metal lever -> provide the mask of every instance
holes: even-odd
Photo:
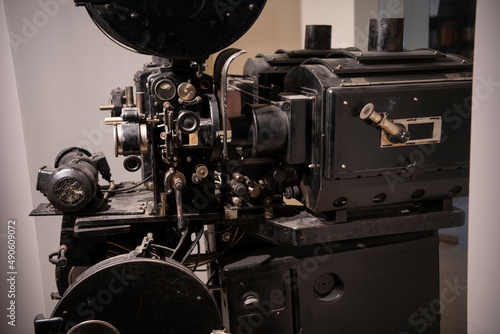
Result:
[[[360,113],[360,119],[365,120],[370,119],[374,124],[376,126],[380,128],[388,134],[389,139],[393,138],[402,143],[407,142],[410,138],[410,134],[408,130],[402,125],[393,123],[392,121],[388,119],[388,113],[379,113],[374,110],[374,106],[371,102],[363,107]]]
[[[53,264],[57,265],[58,267],[63,268],[67,266],[67,262],[68,262],[66,257],[67,247],[66,245],[61,245],[58,251],[50,254],[49,257],[49,261]]]

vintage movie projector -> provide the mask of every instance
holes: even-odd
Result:
[[[111,113],[104,121],[114,128],[115,154],[125,156],[124,169],[142,173],[142,183],[113,180],[105,155],[72,146],[59,154],[53,167],[40,168],[37,187],[49,200],[33,211],[32,215],[63,215],[59,250],[48,257],[55,266],[59,302],[50,317],[36,316],[35,333],[75,333],[201,333],[440,333],[439,292],[438,229],[463,225],[464,213],[452,206],[452,197],[468,195],[470,116],[472,64],[465,58],[428,49],[406,51],[402,44],[402,19],[371,20],[369,51],[331,48],[331,26],[308,26],[304,50],[279,50],[274,54],[261,54],[247,60],[243,76],[229,73],[230,63],[245,51],[227,48],[250,28],[266,5],[264,0],[237,1],[84,0],[74,2],[84,7],[103,34],[128,49],[154,57],[133,76],[134,85],[111,91],[111,103],[100,108]],[[204,71],[207,58],[220,50],[211,76]],[[208,277],[204,283],[194,273],[206,269]],[[200,249],[200,239],[204,238],[206,249]]]

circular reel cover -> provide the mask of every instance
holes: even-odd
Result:
[[[143,258],[131,258],[128,254],[115,257],[101,262],[82,273],[77,280],[65,293],[53,312],[52,317],[59,317],[63,319],[62,333],[74,332],[79,334],[96,333],[96,327],[102,327],[104,333],[134,334],[141,333],[154,333],[158,334],[175,333],[209,333],[222,327],[221,317],[215,300],[205,285],[189,269],[170,259],[158,260]]]
[[[130,50],[171,59],[202,59],[231,45],[246,33],[259,16],[267,0],[199,0],[177,1],[153,0],[144,1],[130,0],[110,0],[102,4],[85,4],[90,16],[97,25],[107,36],[120,45]]]

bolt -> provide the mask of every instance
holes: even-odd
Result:
[[[237,197],[233,197],[232,202],[233,200],[233,204],[237,207],[240,207],[244,204],[243,203],[241,199]]]
[[[174,188],[177,190],[179,190],[183,187],[183,183],[181,179],[179,178],[175,178],[174,183]]]
[[[223,233],[221,237],[222,241],[227,242],[229,242],[230,241],[232,237],[232,233],[230,232],[227,232]]]
[[[254,4],[250,4],[249,7],[250,10],[253,10],[255,6]]]
[[[236,181],[241,183],[244,182],[244,176],[242,174],[238,173],[233,173],[233,177]]]
[[[192,178],[192,182],[196,184],[198,184],[202,181],[201,180],[196,174],[193,174]]]
[[[187,162],[190,163],[192,162],[192,157],[188,156],[186,159]]]

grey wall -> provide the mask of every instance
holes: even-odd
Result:
[[[36,173],[41,166],[52,165],[55,157],[63,149],[70,146],[81,146],[93,152],[103,151],[109,160],[115,180],[138,179],[140,175],[130,175],[122,170],[121,163],[122,159],[114,159],[113,142],[109,128],[103,127],[103,118],[106,114],[98,110],[98,105],[107,103],[110,90],[119,85],[123,86],[132,84],[132,76],[150,57],[135,54],[125,50],[108,40],[93,23],[84,8],[76,8],[71,0],[44,0],[32,1],[4,0],[7,22],[11,40],[24,133],[28,166],[25,179],[29,181],[33,200],[30,207],[46,201],[42,195],[35,191]],[[36,218],[36,228],[38,241],[46,310],[41,309],[37,312],[50,314],[55,305],[55,301],[50,300],[50,292],[55,291],[54,268],[47,260],[48,254],[57,250],[59,243],[60,216],[53,218]]]
[[[497,17],[500,12],[500,2],[493,0],[478,0],[477,6],[474,62],[474,91],[472,115],[471,164],[469,219],[468,287],[468,333],[494,334],[499,332],[500,324],[500,288],[499,284],[500,274],[500,262],[498,258],[500,251],[500,225],[498,211],[498,200],[500,193],[500,178],[498,174],[498,167],[500,163],[500,151],[496,134],[500,118],[498,107],[500,103],[500,66],[498,62],[498,56],[500,52],[500,40],[498,36],[500,29],[500,22]]]
[[[0,123],[0,167],[0,187],[1,191],[0,210],[0,327],[0,333],[24,334],[33,332],[32,322],[35,315],[44,311],[44,304],[34,218],[27,217],[32,205],[30,183],[27,177],[28,171],[24,138],[12,55],[10,51],[4,4],[0,1],[0,63],[1,73],[0,108],[2,119]],[[14,276],[14,285],[7,284],[7,278]],[[10,249],[13,262],[9,263],[8,254]],[[11,320],[15,327],[8,325]],[[16,317],[7,319],[7,315]],[[7,274],[13,271],[17,274]],[[14,313],[6,309],[11,308]],[[12,308],[11,301],[15,303]]]

